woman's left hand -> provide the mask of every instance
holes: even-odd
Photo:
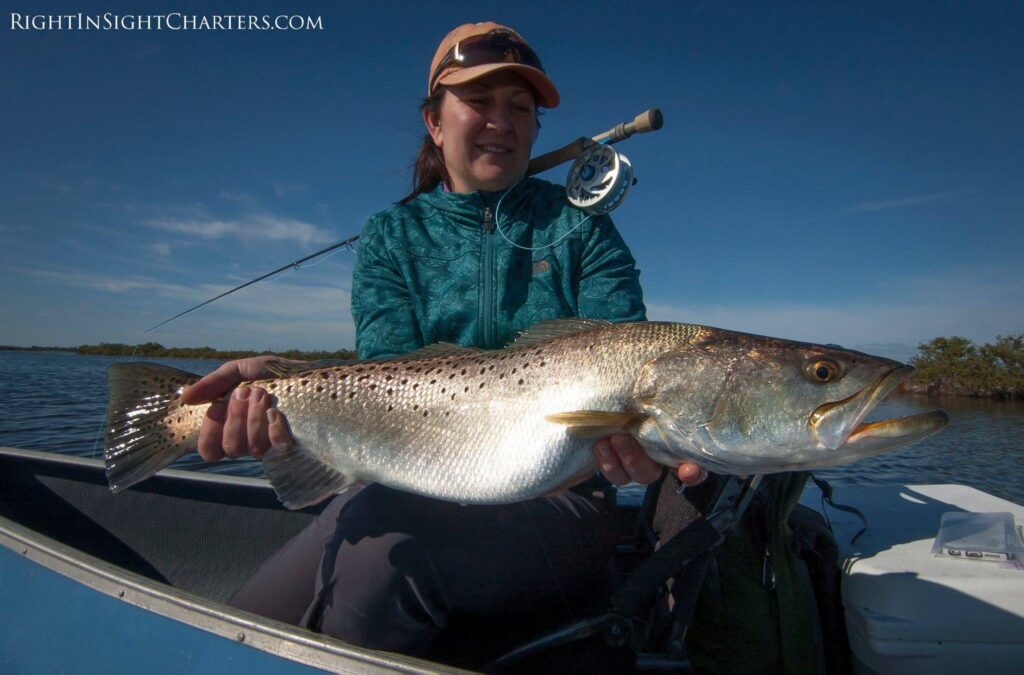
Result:
[[[661,475],[662,467],[647,455],[636,439],[629,434],[618,433],[596,441],[593,448],[600,470],[612,484],[619,486],[632,482],[646,485],[656,481]],[[706,480],[707,472],[697,465],[690,463],[683,463],[676,469],[676,474],[682,484],[693,487]]]

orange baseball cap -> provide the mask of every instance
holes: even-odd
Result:
[[[502,69],[510,70],[522,76],[536,91],[538,105],[548,108],[556,108],[561,98],[557,89],[545,73],[538,57],[521,36],[511,28],[492,22],[462,24],[449,32],[441,42],[431,63],[428,84],[428,97],[440,86],[466,83]]]

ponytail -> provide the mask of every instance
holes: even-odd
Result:
[[[398,204],[403,205],[423,193],[433,191],[439,184],[448,182],[449,178],[441,148],[436,145],[430,135],[426,133],[413,166],[413,188],[411,193],[401,199]],[[446,91],[440,86],[437,91],[421,103],[420,110],[433,114],[439,114],[442,100]]]

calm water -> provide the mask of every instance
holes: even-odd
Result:
[[[953,421],[943,432],[915,446],[836,469],[822,470],[815,473],[837,484],[926,483],[963,483],[1024,505],[1024,403],[946,399],[938,403],[929,399],[903,397],[883,402],[868,419],[881,419],[941,407],[949,413]],[[58,352],[20,352],[0,351],[0,445],[50,451],[89,457],[101,455],[101,431],[105,413],[105,370],[109,364],[128,360],[122,357],[85,356]],[[249,475],[261,475],[260,463],[250,460],[206,465],[194,454],[182,459],[176,467]],[[218,366],[219,362],[204,360],[150,359],[196,373],[207,373]]]

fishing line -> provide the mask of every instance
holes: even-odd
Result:
[[[148,329],[143,333],[148,333],[172,321],[228,295],[289,269],[298,269],[301,264],[344,246],[346,250],[351,250],[352,243],[359,239],[359,235],[348,238],[297,260],[282,266],[274,270],[242,284],[188,309]]]

